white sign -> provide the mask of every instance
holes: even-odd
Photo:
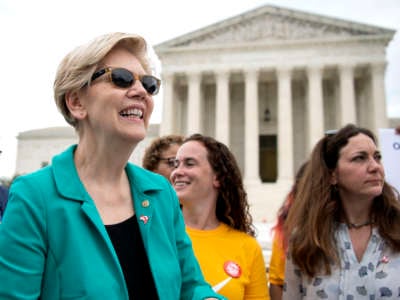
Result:
[[[386,181],[396,188],[400,193],[400,134],[396,134],[395,129],[379,129],[379,133],[380,147],[383,158],[383,163],[385,170],[385,175]]]

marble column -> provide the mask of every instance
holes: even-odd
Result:
[[[229,91],[229,71],[219,71],[216,75],[217,80],[216,83],[217,94],[216,97],[216,139],[229,147],[230,139],[230,114]]]
[[[246,184],[256,184],[261,182],[259,174],[259,124],[258,101],[258,70],[247,70],[244,72],[245,78],[245,134],[244,139],[245,147],[245,159],[244,176]]]
[[[292,106],[291,79],[291,68],[281,68],[277,70],[278,88],[278,181],[292,180],[294,175],[293,168],[293,159],[294,161],[293,152],[293,129]]]
[[[201,133],[201,116],[202,112],[201,107],[201,73],[193,72],[188,74],[188,100],[187,117],[188,115],[187,122],[187,134]]]
[[[160,127],[159,132],[160,136],[174,133],[174,123],[173,119],[174,113],[174,77],[173,73],[163,73],[162,77],[163,95],[162,123]]]
[[[308,106],[307,104],[308,114],[307,116],[308,120],[308,153],[310,153],[313,148],[318,140],[323,137],[324,131],[324,113],[323,104],[322,81],[322,66],[318,65],[310,65],[307,70],[308,80]]]
[[[339,128],[349,123],[355,124],[357,122],[356,113],[355,97],[354,78],[354,66],[351,64],[344,64],[339,66],[340,85],[339,114]]]
[[[372,104],[372,110],[373,128],[371,128],[375,134],[378,134],[378,128],[388,128],[388,121],[386,111],[386,99],[384,82],[386,63],[382,62],[383,63],[378,63],[372,64],[371,69],[371,82],[372,100],[371,98]]]

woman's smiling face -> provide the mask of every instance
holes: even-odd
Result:
[[[145,137],[154,104],[152,97],[143,87],[139,80],[135,80],[132,86],[125,88],[121,88],[114,85],[109,78],[107,73],[92,82],[88,88],[79,93],[82,101],[84,118],[81,123],[84,123],[86,128],[95,132],[101,132],[114,138],[119,136],[128,139],[132,139],[136,141],[140,141]],[[102,65],[114,68],[124,68],[134,73],[142,75],[146,73],[136,56],[124,48],[120,47],[116,47],[102,60]]]
[[[178,196],[182,203],[186,201],[207,201],[204,199],[209,199],[216,202],[218,193],[219,183],[216,175],[209,162],[207,149],[203,144],[197,141],[188,141],[180,146],[176,156],[177,161],[177,165],[171,175],[171,179]]]

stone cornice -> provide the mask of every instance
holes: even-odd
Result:
[[[157,48],[156,51],[157,55],[161,58],[165,55],[173,53],[188,53],[193,52],[193,53],[213,50],[216,51],[224,50],[225,51],[229,50],[246,51],[253,51],[257,49],[277,49],[285,47],[286,48],[297,48],[302,47],[309,48],[313,45],[316,46],[320,45],[330,47],[334,44],[336,48],[340,43],[341,45],[356,43],[372,43],[386,47],[392,38],[392,34],[379,34],[381,35],[348,37],[321,37],[317,39],[287,40],[256,41],[244,43],[245,42],[232,44],[228,43],[215,45],[195,45],[188,47]]]
[[[364,66],[381,65],[385,66],[386,62],[382,56],[369,56],[349,59],[349,57],[345,55],[340,57],[319,57],[312,61],[307,57],[303,57],[296,59],[273,60],[263,61],[243,61],[221,62],[218,63],[214,62],[207,63],[207,62],[192,63],[188,64],[183,63],[171,64],[171,63],[164,67],[163,72],[172,73],[176,75],[181,74],[186,74],[194,72],[199,73],[217,73],[222,72],[237,73],[242,73],[248,70],[257,70],[261,71],[276,70],[280,68],[295,70],[296,69],[303,69],[312,66],[319,66],[319,68],[339,67],[351,63],[353,68]]]

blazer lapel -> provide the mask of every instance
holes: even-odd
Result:
[[[158,199],[153,196],[155,191],[164,189],[158,180],[153,180],[155,175],[149,172],[131,164],[128,164],[125,170],[128,176],[131,187],[132,198],[136,216],[139,226],[145,248],[148,249],[150,229],[153,221],[153,216],[155,203]]]
[[[119,261],[111,241],[108,235],[100,216],[92,199],[84,187],[80,179],[74,163],[74,152],[77,145],[73,145],[64,152],[54,157],[52,161],[53,173],[58,192],[64,197],[66,201],[76,201],[81,202],[81,209],[83,213],[94,226],[105,242],[109,251],[112,256],[115,263],[120,270],[121,276],[123,276],[121,268],[119,266]]]
[[[137,219],[142,236],[142,239],[144,244],[147,250],[148,244],[149,231],[153,220],[153,200],[145,195],[143,194],[136,194],[137,198],[138,199],[134,199],[134,205]]]

